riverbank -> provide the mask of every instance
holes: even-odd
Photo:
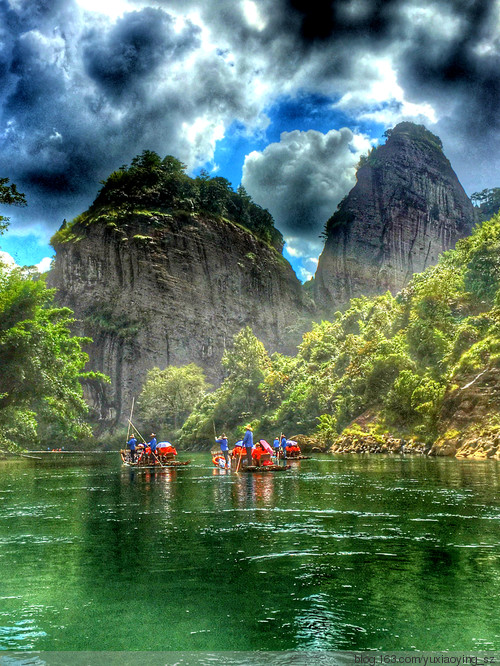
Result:
[[[399,453],[443,457],[453,457],[461,459],[482,460],[500,460],[500,429],[493,425],[488,429],[470,428],[463,432],[452,430],[448,431],[440,437],[431,445],[411,439],[407,440],[394,437],[389,434],[378,435],[360,430],[351,430],[338,437],[328,449],[328,453],[333,454],[401,454]]]

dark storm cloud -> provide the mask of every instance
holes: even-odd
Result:
[[[84,60],[86,72],[105,91],[110,94],[120,94],[144,79],[154,76],[158,67],[169,59],[180,59],[185,52],[199,45],[198,35],[199,29],[192,25],[180,34],[175,33],[173,17],[158,9],[146,8],[140,12],[133,12],[124,16],[104,37],[99,29],[94,29],[92,33],[86,40],[87,44],[84,50]]]
[[[401,75],[409,92],[417,100],[433,98],[443,108],[455,106],[456,128],[474,137],[481,137],[498,129],[500,120],[500,64],[498,32],[498,3],[488,0],[479,2],[466,2],[454,3],[456,15],[461,20],[460,29],[451,37],[420,29],[416,31],[413,39],[406,49],[401,60]]]
[[[385,50],[393,56],[398,73],[398,81],[412,102],[430,102],[439,107],[444,116],[451,109],[455,117],[454,132],[481,140],[497,131],[500,123],[500,65],[498,23],[499,6],[497,0],[456,0],[452,2],[433,2],[346,0],[334,1],[287,0],[282,4],[283,14],[280,25],[293,30],[294,22],[290,17],[300,17],[300,43],[305,50],[315,49],[320,43],[323,48],[350,40],[349,56],[352,62],[360,48],[375,54]],[[418,11],[433,13],[427,22],[418,21]],[[457,29],[443,29],[443,23],[457,22]]]
[[[430,128],[442,137],[445,150],[461,178],[468,177],[468,190],[498,185],[480,171],[484,163],[492,171],[497,165],[491,155],[499,151],[500,60],[498,3],[491,0],[337,0],[333,2],[315,0],[129,0],[135,8],[116,20],[80,9],[74,0],[0,0],[0,176],[7,175],[28,195],[29,208],[15,212],[15,218],[44,220],[54,227],[65,217],[79,212],[95,195],[99,180],[146,148],[174,154],[191,166],[212,158],[216,139],[235,121],[252,131],[266,127],[265,110],[281,99],[317,94],[340,102],[338,109],[351,116],[353,128],[370,113],[382,124],[390,124],[420,112],[416,105],[426,105],[439,121]],[[274,204],[282,217],[291,216],[281,223],[296,235],[311,236],[310,221],[315,230],[333,211],[326,210],[342,192],[326,193],[307,187],[307,204],[298,220],[290,187],[290,206]],[[334,165],[340,174],[353,167],[348,152]],[[308,181],[302,164],[289,158],[296,177]],[[309,141],[306,164],[314,171],[314,141]],[[280,151],[275,143],[264,160],[269,167]],[[262,205],[273,201],[271,192]]]
[[[316,243],[325,223],[347,191],[355,184],[355,166],[361,154],[368,151],[371,145],[365,137],[353,134],[349,129],[344,128],[339,131],[332,130],[325,134],[312,130],[305,132],[295,131],[282,133],[279,142],[268,145],[262,152],[253,152],[246,158],[243,170],[243,184],[256,202],[269,208],[286,240],[294,238],[294,247],[298,246],[298,238]]]
[[[400,23],[399,15],[397,10],[401,3],[397,0],[340,0],[330,1],[318,0],[314,1],[306,0],[283,0],[283,15],[298,18],[300,25],[300,36],[304,43],[330,40],[345,37],[352,39],[369,39],[375,43],[391,40],[398,36],[396,31]]]
[[[178,29],[172,17],[161,10],[148,8],[127,14],[114,24],[102,17],[84,16],[75,4],[69,0],[61,3],[23,2],[10,5],[4,1],[0,1],[0,87],[3,91],[0,133],[0,174],[9,176],[27,196],[28,208],[14,211],[10,218],[17,225],[46,223],[54,229],[64,217],[75,215],[92,201],[101,179],[145,148],[188,155],[188,146],[178,136],[179,127],[196,113],[194,106],[183,100],[186,92],[170,87],[162,69],[169,68],[198,46],[198,28],[188,21]]]

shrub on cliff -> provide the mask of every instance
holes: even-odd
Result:
[[[225,218],[243,226],[281,252],[284,243],[282,235],[274,226],[274,222],[270,213],[253,202],[251,198],[241,185],[235,193],[226,178],[217,176],[212,178],[204,170],[195,178],[190,177],[185,173],[187,166],[174,157],[169,155],[162,159],[153,151],[146,150],[132,160],[130,166],[124,165],[114,172],[105,180],[89,212],[94,214],[105,208],[115,208],[132,212],[138,209],[172,212],[180,211],[201,212]]]

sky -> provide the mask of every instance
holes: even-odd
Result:
[[[467,193],[500,186],[500,0],[60,0],[0,0],[0,178],[10,178],[27,197],[27,208],[1,207],[0,214],[10,216],[10,229],[0,240],[4,259],[47,269],[53,251],[47,242],[65,218],[69,220],[90,206],[103,179],[145,149],[180,158],[193,176],[202,168],[229,179],[235,189],[242,183],[254,200],[271,212],[286,241],[285,253],[301,281],[313,276],[322,246],[320,235],[328,218],[355,183],[355,168],[360,156],[382,141],[384,131],[405,119],[423,124],[442,139],[445,152]]]

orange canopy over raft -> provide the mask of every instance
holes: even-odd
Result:
[[[160,455],[166,455],[170,454],[173,455],[177,455],[177,452],[175,448],[170,443],[166,442],[161,442],[157,445],[156,452]]]
[[[259,464],[263,466],[271,465],[273,464],[270,458],[270,454],[258,443],[252,451],[252,458]]]
[[[300,448],[296,442],[292,440],[288,440],[287,444],[286,449],[287,454],[291,453],[295,453],[300,454],[301,452]]]

